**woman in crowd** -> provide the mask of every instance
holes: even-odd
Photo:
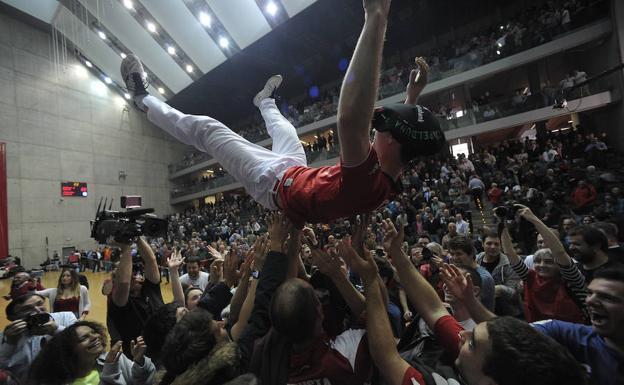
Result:
[[[59,312],[68,311],[74,313],[75,316],[81,320],[84,320],[89,312],[91,306],[87,287],[80,285],[78,273],[73,269],[65,268],[61,270],[58,282],[57,287],[38,291],[36,293],[48,298],[50,302],[50,306],[51,312]]]
[[[144,356],[146,346],[141,336],[131,343],[131,348],[133,360],[126,357],[121,351],[122,345],[120,341],[113,345],[110,351],[106,353],[106,335],[104,327],[97,323],[86,321],[80,321],[60,332],[47,342],[40,353],[32,364],[30,376],[34,384],[57,385],[69,384],[82,385],[113,384],[132,384],[137,385],[152,384],[156,370],[150,358]]]
[[[534,270],[529,270],[515,250],[509,232],[505,226],[501,235],[502,246],[510,261],[513,269],[524,282],[524,305],[525,317],[528,322],[532,322],[549,319],[556,319],[576,323],[586,323],[588,318],[585,303],[587,292],[585,280],[566,252],[563,246],[555,234],[540,220],[533,213],[530,209],[523,206],[518,212],[520,216],[535,225],[538,232],[542,237],[547,248],[538,250],[534,255]]]

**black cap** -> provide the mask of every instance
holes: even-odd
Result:
[[[375,109],[372,125],[377,131],[384,132],[390,132],[395,139],[414,157],[421,156],[430,156],[440,153],[442,149],[447,147],[445,136],[436,117],[426,108],[420,105],[410,105],[397,103]]]

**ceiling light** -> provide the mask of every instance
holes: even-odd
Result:
[[[190,73],[194,72],[193,71],[193,66],[191,65],[186,65],[186,71]]]
[[[169,46],[167,47],[167,51],[170,55],[174,55],[176,54],[176,50],[175,47],[171,46]]]
[[[266,12],[273,16],[277,13],[278,9],[277,5],[272,1],[270,1],[266,6],[265,8]]]
[[[164,94],[165,92],[164,88],[163,87],[159,87],[158,90],[158,91],[160,94]]]
[[[223,37],[222,36],[219,40],[219,44],[221,47],[222,48],[227,48],[229,45],[229,40],[227,38]]]
[[[90,68],[94,67],[93,66],[91,62],[87,60],[86,62],[85,60],[85,65]]]
[[[149,31],[153,33],[157,32],[156,31],[156,27],[152,22],[148,22],[146,25],[146,26],[148,30]]]
[[[501,54],[500,50],[498,50],[496,51],[497,55],[501,55]]]
[[[105,40],[107,38],[106,34],[102,31],[98,31],[98,35],[101,39]]]
[[[131,95],[128,93],[124,93],[124,98],[128,100],[131,99]]]
[[[128,56],[123,52],[121,52],[120,55],[122,59],[124,59]]]
[[[201,24],[207,27],[210,27],[211,25],[211,19],[210,15],[204,12],[200,12],[199,16],[199,20]]]
[[[106,84],[110,84],[112,83],[112,79],[109,77],[105,77],[104,80]]]
[[[123,2],[124,6],[128,9],[133,9],[134,5],[133,7],[133,2],[130,0],[124,0]]]
[[[78,64],[75,67],[75,71],[76,75],[80,78],[87,78],[88,74],[87,70],[82,65]]]

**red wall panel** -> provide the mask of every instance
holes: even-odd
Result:
[[[0,143],[0,259],[5,258],[8,254],[8,213],[7,206],[8,202],[7,191],[6,156],[6,143]]]

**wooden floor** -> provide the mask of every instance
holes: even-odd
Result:
[[[87,319],[88,320],[99,322],[105,325],[106,317],[106,297],[101,294],[101,288],[104,280],[110,276],[110,273],[101,272],[95,273],[88,271],[83,273],[88,278],[89,286],[89,293],[91,304],[91,309]],[[3,330],[9,322],[6,318],[5,309],[9,302],[1,297],[8,294],[10,289],[11,279],[0,279],[0,331]],[[49,288],[56,287],[60,272],[45,272],[41,280],[44,287]],[[170,285],[164,279],[160,286],[165,303],[171,302],[173,298]],[[48,302],[48,310],[50,309]]]

